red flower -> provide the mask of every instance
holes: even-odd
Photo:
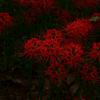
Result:
[[[57,13],[57,17],[60,19],[57,19],[61,22],[64,21],[68,18],[72,18],[69,13],[69,12],[64,9],[60,10],[58,10]]]
[[[97,4],[98,6],[99,0],[86,0],[85,3],[86,7],[89,6],[91,8],[96,6]]]
[[[25,23],[32,23],[36,21],[36,20],[35,16],[36,18],[36,12],[35,11],[31,9],[31,10],[28,11],[28,9],[25,13],[24,11],[24,17],[27,22]]]
[[[96,12],[90,17],[98,16],[96,17],[100,17],[100,13],[96,13]]]
[[[51,30],[47,30],[47,34],[42,37],[46,39],[52,39],[50,38],[57,40],[55,41],[62,42],[63,40],[63,36],[61,31],[60,30],[52,29]]]
[[[47,13],[54,9],[55,8],[55,4],[54,0],[35,0],[37,1],[33,2],[34,8],[35,9],[43,10],[46,14]]]
[[[81,56],[84,54],[82,50],[80,45],[76,45],[72,43],[68,44],[70,45],[64,45],[64,46],[62,54],[62,58],[66,64],[67,62],[68,66],[69,64],[71,68],[75,70],[73,71],[79,70],[78,64],[79,65],[83,60],[83,58]]]
[[[81,7],[84,5],[85,5],[85,0],[75,0],[73,1],[77,4],[75,5],[80,8]]]
[[[34,58],[40,60],[38,59],[42,56],[40,56],[40,50],[39,52],[40,48],[39,48],[41,44],[41,40],[35,39],[37,38],[33,38],[29,40],[28,40],[26,44],[25,42],[25,48],[24,46],[25,50],[23,56],[25,55],[27,56],[25,57],[30,56],[29,59],[30,61],[33,56]]]
[[[55,60],[56,58],[59,59],[60,54],[61,56],[61,51],[60,42],[56,41],[57,40],[50,38],[52,39],[47,39],[43,40],[42,44],[40,48],[41,48],[40,51],[41,54],[45,61],[48,61],[46,60],[50,59],[50,61],[54,61],[52,59],[53,56]],[[50,62],[50,63],[54,63],[55,62]]]
[[[51,9],[52,11],[55,7],[54,4],[55,4],[54,0],[43,0],[43,9],[47,14]]]
[[[35,0],[19,0],[20,2],[23,6],[28,6],[26,5],[32,6],[32,2]]]
[[[62,80],[66,77],[67,77],[66,74],[66,70],[64,66],[59,64],[58,65],[50,64],[52,65],[48,66],[48,70],[46,71],[45,75],[47,75],[56,83],[60,82]]]
[[[30,56],[30,60],[32,56],[39,61],[40,59],[41,58],[44,62],[45,60],[45,62],[49,60],[49,63],[53,64],[57,64],[56,63],[58,59],[60,61],[59,57],[61,54],[62,50],[61,45],[59,41],[60,41],[60,38],[58,37],[62,36],[58,34],[62,34],[58,31],[54,30],[55,31],[52,31],[51,30],[51,34],[46,34],[48,35],[43,37],[45,37],[44,40],[39,40],[35,38],[31,38],[33,39],[27,41],[27,43],[25,43],[25,50],[24,55]],[[52,34],[52,32],[54,32],[54,34]],[[56,37],[55,35],[56,33]]]
[[[67,29],[66,27],[65,30],[67,33],[65,34],[72,38],[76,40],[77,42],[81,41],[83,37],[85,37],[89,34],[89,30],[93,29],[92,28],[92,24],[91,26],[90,21],[91,20],[87,19],[82,18],[82,20],[80,19],[76,20],[78,21],[73,21],[71,24],[67,25]]]
[[[82,7],[84,4],[85,7],[89,6],[89,8],[95,7],[97,4],[98,6],[99,0],[74,0],[74,2],[75,2],[77,7]]]
[[[82,71],[82,79],[83,79],[87,80],[89,84],[93,82],[98,82],[98,78],[99,79],[97,75],[98,75],[97,70],[98,69],[94,66],[91,67],[91,65],[87,66],[89,65],[85,65],[81,67],[83,68]]]
[[[10,17],[9,13],[0,13],[0,31],[4,30],[4,28],[7,28],[12,25],[11,16]]]
[[[96,44],[97,43],[93,43],[92,50],[90,53],[90,55],[91,53],[90,58],[95,60],[91,61],[93,62],[97,59],[95,58],[98,58],[100,64],[100,43]]]

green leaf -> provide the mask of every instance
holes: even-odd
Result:
[[[91,18],[90,17],[90,21],[94,21],[94,22],[98,20],[99,20],[100,17],[94,16]]]
[[[100,91],[100,87],[97,86],[93,84],[90,85],[96,88],[96,89]]]

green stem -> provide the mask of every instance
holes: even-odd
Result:
[[[4,33],[4,68],[6,71],[8,64],[8,36],[9,34]]]
[[[41,87],[41,78],[39,78],[39,89],[37,97],[37,100],[39,100],[39,98]]]
[[[60,98],[60,94],[61,90],[59,86],[56,98],[56,100],[59,100]]]
[[[30,65],[30,70],[29,83],[29,100],[31,100],[31,84],[32,72],[32,62]]]
[[[41,80],[44,81],[42,83],[42,87],[41,96],[40,100],[42,100],[44,89],[45,79]]]
[[[51,100],[51,98],[53,94],[56,87],[56,85],[54,83],[53,81],[53,83],[50,96],[48,100]]]

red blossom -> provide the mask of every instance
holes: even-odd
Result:
[[[97,16],[100,17],[100,13],[96,13],[96,11],[91,17]]]
[[[33,2],[34,8],[35,9],[43,10],[46,14],[47,13],[54,9],[55,8],[55,4],[54,0],[35,0],[37,1]]]
[[[52,61],[52,58],[53,56],[55,60],[55,58],[59,59],[59,57],[61,54],[62,47],[61,49],[60,44],[60,42],[56,41],[57,40],[50,38],[52,39],[47,39],[43,40],[42,44],[40,48],[42,48],[40,50],[41,54],[45,61],[46,60],[47,61],[50,57],[50,61]],[[54,62],[50,62],[52,63]]]
[[[30,5],[28,6],[33,6],[33,4],[32,3],[36,0],[19,0],[22,5],[25,6]]]
[[[91,53],[90,58],[94,60],[92,61],[93,63],[96,59],[97,58],[98,58],[100,64],[100,43],[96,44],[97,43],[93,43],[92,49],[90,53],[90,55]]]
[[[71,68],[75,70],[74,71],[78,70],[79,72],[79,67],[78,66],[83,60],[82,55],[84,54],[82,50],[80,45],[76,45],[72,43],[68,44],[70,45],[64,45],[63,52],[62,53],[62,57],[61,57],[64,61],[66,63],[69,65],[70,65]]]
[[[93,6],[94,8],[97,4],[98,6],[99,0],[74,0],[74,2],[75,2],[77,7],[79,7],[79,8],[84,6],[85,7],[93,8]]]
[[[39,52],[40,48],[39,48],[41,44],[41,40],[36,39],[38,38],[33,38],[29,40],[25,43],[24,49],[25,49],[23,56],[24,55],[25,55],[27,56],[25,57],[30,56],[29,59],[30,61],[33,56],[34,58],[40,60],[38,59],[42,56],[39,55],[40,51]]]
[[[51,30],[47,30],[47,34],[42,37],[46,39],[52,39],[50,38],[57,40],[55,41],[62,42],[63,40],[63,36],[61,31],[59,30],[53,29],[49,29]]]
[[[43,0],[44,4],[43,5],[43,10],[47,13],[51,10],[52,10],[56,7],[54,6],[55,4],[54,0]]]
[[[60,10],[58,10],[57,13],[57,17],[60,19],[57,19],[61,22],[64,21],[69,18],[72,18],[69,13],[69,11],[67,11],[64,9]]]
[[[97,70],[98,69],[94,66],[88,65],[90,66],[87,65],[82,66],[83,69],[82,70],[82,79],[87,80],[89,84],[93,82],[98,82],[98,78],[99,79],[97,75],[98,75]]]
[[[76,20],[78,21],[73,21],[71,24],[67,25],[67,28],[65,28],[66,34],[67,35],[72,38],[76,40],[77,42],[81,41],[83,37],[85,37],[89,34],[89,30],[93,29],[92,28],[92,26],[89,19],[85,19],[83,17],[81,21],[81,19]]]
[[[67,78],[66,73],[67,72],[64,66],[59,64],[58,65],[50,64],[52,65],[48,66],[48,70],[46,71],[45,75],[47,75],[56,83],[61,82],[59,81],[63,80],[66,76]]]
[[[87,8],[88,5],[90,8],[97,6],[95,5],[98,5],[99,1],[100,0],[86,0],[85,4]]]
[[[85,4],[85,0],[74,0],[74,2],[75,2],[77,7],[81,7]]]
[[[35,11],[31,9],[32,10],[26,10],[28,11],[24,12],[24,15],[23,15],[26,21],[26,23],[31,23],[36,21],[36,17],[35,19],[36,15]]]
[[[58,38],[54,38],[54,39],[47,36],[44,40],[39,40],[35,38],[33,38],[27,41],[27,43],[25,43],[25,50],[24,55],[30,56],[30,60],[32,56],[33,57],[38,60],[40,60],[40,57],[44,62],[45,60],[45,62],[49,60],[49,63],[53,64],[57,64],[56,63],[58,59],[60,61],[59,57],[61,54],[62,49],[60,43],[57,39]],[[52,38],[52,35],[51,36]]]
[[[11,19],[12,19],[10,15],[8,14],[10,13],[0,13],[0,31],[4,30],[4,28],[7,28],[12,25],[12,23]]]

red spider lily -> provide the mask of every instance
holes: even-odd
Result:
[[[100,17],[100,13],[96,13],[96,11],[91,17],[97,16]]]
[[[29,6],[32,2],[32,10],[31,8],[28,12],[28,9],[25,13],[24,11],[24,17],[27,21],[27,23],[31,23],[36,21],[36,16],[42,14],[44,10],[45,14],[46,13],[50,12],[48,11],[54,8],[53,5],[54,5],[54,1],[52,0],[35,0],[37,1],[33,0],[28,0],[24,1],[22,0],[22,4],[29,4]]]
[[[97,43],[93,43],[92,50],[90,53],[90,55],[91,53],[90,58],[95,60],[91,61],[93,62],[97,59],[95,58],[98,58],[100,64],[100,43],[96,44]]]
[[[23,56],[25,55],[27,56],[25,57],[30,56],[29,59],[30,61],[32,57],[32,55],[35,59],[39,59],[41,56],[39,54],[40,50],[39,52],[40,48],[39,48],[41,44],[41,40],[35,39],[37,38],[33,38],[29,40],[28,40],[26,44],[25,42],[25,48],[24,46],[25,50]]]
[[[64,66],[59,64],[55,66],[54,64],[50,64],[52,65],[48,66],[48,69],[45,73],[45,75],[47,75],[52,79],[53,79],[55,83],[57,83],[64,79],[66,76],[67,78],[66,74],[66,70]]]
[[[52,39],[50,38],[54,39],[59,42],[62,42],[63,40],[62,32],[60,30],[52,29],[51,30],[47,30],[47,35],[44,35],[43,38],[48,39]]]
[[[12,25],[12,23],[11,19],[12,19],[10,15],[8,14],[10,13],[0,13],[0,31],[4,30],[4,28],[7,28]]]
[[[29,5],[30,6],[34,6],[31,4],[35,1],[33,0],[19,0],[22,5],[25,6]]]
[[[50,61],[54,61],[52,59],[54,56],[54,60],[56,57],[59,61],[59,55],[60,57],[62,48],[60,46],[60,42],[58,42],[54,39],[50,38],[52,39],[47,39],[43,40],[42,45],[40,47],[40,52],[45,61],[47,61],[50,57]],[[52,63],[54,62],[49,62]]]
[[[97,75],[98,75],[97,70],[98,69],[94,66],[91,67],[91,65],[87,66],[89,65],[85,65],[81,67],[83,68],[82,71],[82,79],[87,80],[89,84],[93,82],[98,82],[98,78],[99,79]]]
[[[76,41],[76,38],[75,38],[68,37],[64,39],[64,43],[67,45],[71,43],[72,42],[75,44],[81,45],[82,46],[83,45],[83,41],[77,39]]]
[[[63,50],[61,58],[64,62],[69,61],[69,57],[70,57],[69,51],[65,49],[66,50]]]
[[[69,46],[68,50],[70,50],[69,53],[70,53],[70,57],[68,63],[69,65],[70,63],[70,67],[73,68],[75,69],[73,70],[78,69],[80,69],[78,67],[78,63],[79,65],[82,61],[83,60],[81,56],[84,54],[81,48],[81,46],[73,44],[72,42]]]
[[[70,65],[71,68],[74,69],[75,72],[77,68],[78,71],[79,69],[78,64],[80,64],[83,60],[83,58],[81,56],[84,54],[81,48],[81,46],[73,44],[73,43],[68,44],[70,45],[65,45],[63,49],[62,56],[62,58],[64,61],[65,62],[69,65]]]
[[[57,17],[60,19],[57,19],[61,22],[65,21],[67,18],[72,18],[69,13],[69,11],[67,11],[64,9],[60,10],[58,10],[57,13]]]
[[[56,7],[54,6],[55,4],[54,0],[37,0],[32,4],[34,5],[34,9],[40,9],[41,11],[41,9],[46,13],[50,12],[49,11],[54,9]]]
[[[67,35],[72,38],[76,40],[78,42],[82,40],[82,38],[88,36],[89,32],[90,29],[91,31],[92,27],[92,26],[89,19],[85,19],[83,17],[81,21],[81,19],[76,20],[78,21],[73,21],[71,24],[67,25],[67,28],[65,28],[66,33],[67,31],[66,35]]]
[[[96,6],[97,4],[98,6],[99,0],[86,0],[86,4],[85,2],[86,7],[89,6],[91,8]]]
[[[31,9],[31,10],[28,11],[28,9],[25,13],[24,11],[24,17],[27,22],[25,23],[31,23],[36,21],[36,17],[35,19],[36,15],[36,12],[35,11]]]
[[[85,4],[85,0],[75,0],[73,1],[77,4],[75,5],[80,8],[81,7]]]
[[[54,0],[43,0],[44,4],[43,5],[43,10],[47,13],[51,10],[52,10],[56,7],[54,6],[55,4]]]
[[[82,8],[82,6],[91,8],[96,6],[97,4],[98,6],[99,0],[75,0],[73,1],[77,4],[75,5],[80,8],[81,6]]]
[[[30,60],[32,56],[39,61],[41,59],[46,62],[46,61],[50,60],[48,61],[52,64],[56,63],[56,60],[59,60],[60,61],[59,57],[61,54],[62,49],[60,45],[60,42],[59,42],[52,38],[43,40],[39,40],[35,38],[31,38],[33,39],[27,41],[27,43],[25,43],[25,50],[24,55],[30,56],[30,59],[28,60]]]

